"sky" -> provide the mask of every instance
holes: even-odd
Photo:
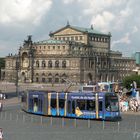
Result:
[[[9,53],[16,54],[18,51],[19,47],[23,45],[23,40],[27,39],[27,35],[32,35],[33,42],[49,39],[49,32],[55,31],[67,25],[67,21],[69,21],[70,25],[89,28],[93,25],[93,28],[101,32],[106,33],[111,32],[112,37],[111,40],[111,49],[113,50],[122,52],[123,56],[132,56],[132,54],[136,52],[140,52],[140,14],[139,10],[140,6],[140,0],[0,0],[0,57],[6,57]]]

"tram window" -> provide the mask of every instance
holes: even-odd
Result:
[[[21,99],[21,102],[26,102],[26,98],[27,98],[24,94]]]
[[[99,101],[99,111],[102,111],[102,101]]]
[[[72,113],[75,114],[75,101],[72,101]]]
[[[24,102],[24,97],[22,95],[21,100],[21,102]]]
[[[71,101],[68,101],[68,113],[71,113]]]
[[[51,99],[51,106],[52,108],[56,108],[56,99]]]
[[[85,110],[85,102],[86,104],[85,100],[77,100],[77,108],[78,106],[80,110]]]
[[[113,84],[110,84],[110,92],[114,92],[114,89]]]
[[[38,102],[39,104],[38,98],[33,98],[34,103],[33,106],[33,111],[36,112],[38,111]]]
[[[33,108],[33,99],[30,99],[29,102],[29,109],[32,110]]]
[[[109,99],[106,97],[105,100],[105,107],[107,111],[111,111],[111,108]]]
[[[42,101],[43,100],[39,99],[39,103],[40,111],[42,111]]]
[[[90,111],[94,111],[95,109],[95,101],[91,100],[87,100],[87,110]]]
[[[59,106],[60,108],[64,108],[65,102],[65,100],[63,99],[59,99]]]
[[[34,98],[34,104],[38,105],[38,98]]]

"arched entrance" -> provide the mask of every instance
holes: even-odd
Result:
[[[87,76],[88,81],[89,85],[93,80],[93,77],[91,73],[88,73]]]
[[[27,68],[29,65],[29,61],[27,52],[24,52],[22,55],[22,66],[23,68]]]
[[[21,76],[21,80],[22,82],[26,82],[26,76],[25,72],[22,72]]]

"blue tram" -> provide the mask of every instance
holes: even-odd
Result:
[[[70,117],[74,118],[93,119],[112,120],[119,120],[121,119],[121,115],[120,115],[118,98],[116,94],[115,93],[107,92],[71,92],[67,93],[63,92],[58,93],[54,91],[46,91],[30,90],[23,93],[22,98],[22,109],[27,112],[31,113],[36,114],[51,116],[55,116]]]

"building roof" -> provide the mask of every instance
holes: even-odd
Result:
[[[39,44],[37,45],[42,44],[42,45],[45,44],[65,44],[67,42],[62,40],[49,39],[47,40],[40,41],[33,43],[35,44]]]
[[[93,28],[87,28],[75,26],[69,26],[72,28],[81,32],[85,32],[93,34],[98,34],[107,35],[109,34],[105,34],[101,32],[96,30]]]
[[[102,35],[111,36],[111,35],[110,31],[109,33],[103,33],[94,29],[92,25],[91,28],[77,27],[79,26],[66,25],[65,27],[61,28],[58,30],[54,32],[52,32],[51,31],[50,36],[63,30],[67,28],[70,28],[84,33],[95,34]]]

